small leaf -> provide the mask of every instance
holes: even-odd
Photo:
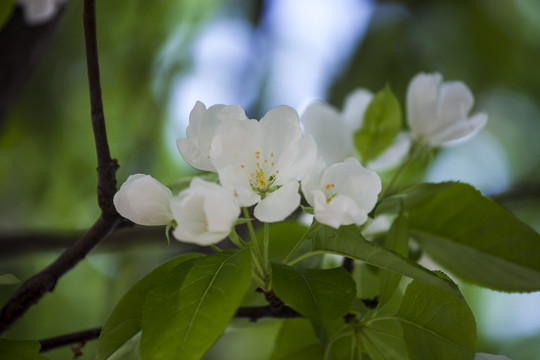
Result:
[[[508,211],[467,184],[451,182],[440,184],[423,184],[410,190],[416,200],[412,202],[408,200],[410,192],[405,192],[405,204],[409,213],[409,232],[420,244],[425,252],[436,261],[456,275],[468,281],[496,290],[528,292],[540,290],[540,235]],[[423,201],[417,201],[418,197],[423,197]]]
[[[385,241],[385,248],[395,252],[404,257],[408,257],[408,227],[407,218],[404,214],[400,214],[394,221]],[[382,270],[379,277],[380,283],[379,306],[385,305],[390,299],[399,285],[402,275]]]
[[[246,248],[241,250],[230,250],[196,259],[183,280],[178,281],[174,276],[177,268],[173,269],[170,276],[151,291],[144,302],[142,321],[141,358],[156,360],[162,359],[171,360],[176,359],[189,360],[200,359],[223,332],[239,306],[251,282],[252,276],[250,250]]]
[[[288,319],[284,321],[281,327],[276,340],[276,344],[271,356],[270,360],[288,360],[292,359],[299,360],[323,360],[324,350],[317,338],[309,321],[308,320],[299,318],[300,319]]]
[[[386,150],[392,143],[400,131],[402,126],[402,118],[401,109],[398,101],[388,85],[384,89],[378,92],[368,106],[366,110],[363,123],[361,128],[354,133],[354,143],[362,158],[364,164],[376,158]]]
[[[103,360],[116,358],[116,354],[128,351],[127,349],[136,345],[138,348],[138,343],[133,340],[140,336],[142,311],[144,301],[150,290],[166,278],[171,271],[181,264],[185,264],[184,272],[187,272],[187,268],[192,265],[195,258],[203,256],[199,254],[185,254],[174,258],[159,266],[132,287],[126,295],[120,300],[107,320],[100,335],[97,345],[96,360]],[[175,279],[181,282],[181,278]]]
[[[20,283],[20,280],[12,274],[10,273],[4,273],[0,274],[0,285],[10,285]]]
[[[387,270],[410,277],[440,288],[453,294],[458,297],[462,296],[454,283],[439,277],[432,272],[412,261],[403,257],[372,242],[365,240],[359,230],[355,225],[347,226],[343,226],[336,230],[330,227],[321,225],[312,235],[312,251],[304,256],[321,253],[331,253],[349,257],[378,267]]]
[[[39,354],[41,346],[38,341],[24,341],[14,340],[0,339],[0,358],[8,360],[8,359],[35,360],[48,360],[49,358],[45,356]]]
[[[296,268],[278,263],[273,263],[272,270],[273,275],[272,280],[273,289],[279,298],[310,320],[317,334],[324,344],[328,340],[328,336],[334,332],[335,328],[342,316],[348,312],[353,304],[356,292],[355,284],[351,277],[343,268],[323,269],[310,269]]]

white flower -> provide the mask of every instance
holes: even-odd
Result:
[[[229,234],[237,219],[240,213],[240,208],[236,200],[233,195],[218,184],[207,182],[199,178],[194,178],[191,183],[189,188],[179,193],[179,198],[171,201],[171,209],[177,225],[172,235],[179,240],[200,245],[207,245],[216,243],[225,238]]]
[[[58,10],[67,0],[18,0],[17,3],[21,5],[24,10],[24,17],[26,22],[30,25],[38,25],[46,22],[53,18],[56,14]]]
[[[210,159],[210,149],[211,143],[217,129],[221,122],[230,119],[247,120],[244,109],[236,105],[213,105],[208,110],[202,102],[197,101],[190,114],[190,120],[186,132],[187,138],[181,139],[177,139],[177,145],[179,150],[186,162],[198,169],[208,171],[215,171],[215,168]]]
[[[308,173],[302,181],[302,190],[306,199],[310,205],[314,207],[314,215],[316,220],[323,224],[338,228],[342,225],[348,225],[353,224],[360,225],[367,221],[367,215],[373,208],[377,201],[378,195],[381,190],[381,182],[379,176],[374,172],[364,168],[356,158],[348,158],[343,162],[334,164],[323,171],[324,165],[321,161]]]
[[[255,217],[264,222],[276,222],[285,219],[299,206],[300,198],[298,191],[299,181],[316,160],[316,145],[311,136],[302,137],[299,117],[295,110],[286,106],[279,106],[269,111],[260,121],[252,120],[225,121],[219,128],[211,145],[210,157],[217,170],[221,182],[224,186],[232,189],[241,206],[257,205],[254,210]]]
[[[495,355],[484,353],[476,353],[474,360],[511,360],[507,357],[502,355]]]
[[[167,225],[171,223],[173,219],[170,208],[169,203],[172,198],[172,194],[170,190],[159,182],[149,175],[139,174],[135,174],[128,177],[114,197],[113,202],[119,214],[135,223],[143,225]]]
[[[346,99],[342,113],[334,107],[322,102],[314,102],[308,106],[302,116],[305,132],[313,136],[317,144],[318,153],[328,165],[342,161],[349,157],[359,157],[353,141],[354,133],[362,126],[365,112],[373,97],[372,93],[363,89],[356,89]],[[390,147],[377,158],[368,163],[368,167],[374,169],[382,169],[390,167],[401,161],[408,151],[410,146],[410,137],[405,133],[401,133]]]
[[[457,81],[442,83],[442,76],[438,73],[429,74],[421,73],[413,78],[409,85],[407,95],[407,119],[414,137],[421,141],[425,141],[434,147],[458,140],[462,140],[472,137],[485,125],[488,116],[484,113],[478,113],[469,118],[468,114],[473,106],[474,100],[472,93],[464,83]]]

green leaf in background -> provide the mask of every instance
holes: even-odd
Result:
[[[10,273],[4,273],[0,274],[0,285],[10,285],[20,283],[20,280],[12,274]]]
[[[473,315],[465,301],[435,287],[414,280],[407,288],[399,309],[395,314],[377,313],[375,317],[370,318],[362,324],[359,335],[365,350],[372,360],[434,359],[441,360],[473,360],[476,344],[476,328]],[[444,274],[439,273],[441,277],[447,278]]]
[[[14,340],[0,339],[0,359],[5,360],[13,360],[17,359],[24,360],[48,360],[49,358],[45,356],[39,354],[41,346],[38,341],[24,341]]]
[[[385,248],[395,252],[403,257],[408,258],[408,224],[406,215],[400,214],[394,221],[387,235],[385,242]],[[399,274],[383,270],[382,270],[379,276],[380,285],[379,300],[379,307],[385,305],[393,295],[399,284],[402,276]]]
[[[171,271],[175,268],[175,276],[182,272],[187,273],[195,258],[203,256],[199,254],[185,254],[174,258],[166,262],[155,269],[136,284],[124,296],[117,305],[107,320],[100,335],[97,346],[96,360],[117,359],[121,359],[125,358],[123,354],[129,353],[138,354],[138,348],[140,340],[141,322],[143,305],[146,298],[151,289],[164,280]],[[175,281],[181,283],[181,276],[176,276]],[[181,270],[178,266],[182,266]]]
[[[141,359],[164,360],[180,359],[184,360],[199,359],[206,352],[223,332],[239,306],[250,284],[252,276],[250,252],[248,248],[240,250],[230,250],[196,259],[184,279],[176,280],[174,276],[175,269],[168,278],[153,289],[146,298],[143,309],[141,347]]]
[[[528,292],[540,290],[540,235],[518,219],[511,213],[467,184],[452,182],[440,184],[424,184],[412,189],[415,198],[423,192],[430,195],[423,200],[425,201],[409,203],[407,192],[404,203],[409,213],[409,232],[418,241],[429,256],[456,275],[468,281],[496,290]]]
[[[309,321],[305,319],[297,318],[299,319],[290,319],[284,320],[276,340],[276,344],[271,356],[270,360],[288,360],[292,359],[299,360],[323,360],[324,350],[317,338]]]
[[[383,269],[398,273],[440,288],[451,293],[460,298],[461,294],[454,283],[445,279],[442,279],[430,271],[414,262],[401,256],[374,243],[364,239],[360,231],[355,225],[343,226],[338,229],[334,229],[327,226],[322,225],[312,233],[312,251],[300,257],[299,259],[315,254],[324,253],[331,253],[352,258],[353,259],[365,262]]]
[[[273,289],[279,298],[310,320],[317,334],[324,344],[334,331],[342,316],[346,314],[352,306],[356,293],[355,283],[349,274],[341,267],[330,269],[310,269],[296,268],[278,263],[273,263],[272,270],[272,283]]]
[[[10,18],[14,8],[15,2],[15,0],[2,0],[2,2],[0,2],[0,31],[8,20]]]
[[[457,298],[444,291],[417,281],[412,281],[407,288],[401,306],[395,315],[382,315],[366,320],[362,329],[363,338],[370,338],[381,353],[387,350],[385,346],[393,347],[392,343],[384,344],[392,337],[397,339],[402,337],[405,341],[408,355],[410,359],[465,360],[472,360],[476,349],[476,327],[473,315],[465,301]],[[373,357],[377,359],[403,359],[396,352],[395,356],[381,357]],[[387,323],[384,331],[374,326],[381,325]],[[396,321],[402,326],[402,332],[395,326]],[[438,272],[442,278],[449,279],[443,274]]]
[[[369,355],[370,360],[408,360],[407,349],[402,328],[398,321],[374,321],[369,323],[365,326],[361,327],[358,335],[364,351]],[[378,314],[382,316],[379,312]]]
[[[366,110],[361,128],[354,133],[354,143],[356,148],[360,154],[364,164],[374,159],[385,151],[392,143],[400,131],[402,126],[402,115],[399,103],[388,84],[384,89],[378,92],[368,106]]]

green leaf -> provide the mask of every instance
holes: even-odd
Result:
[[[404,214],[400,214],[394,221],[391,228],[388,233],[385,243],[385,248],[395,252],[403,257],[408,257],[408,227],[407,218]],[[379,277],[380,284],[379,301],[379,306],[385,305],[393,295],[399,284],[402,276],[398,274],[383,270],[382,270]]]
[[[10,18],[14,8],[15,2],[15,0],[2,0],[0,3],[0,30],[2,29],[4,25],[8,20]]]
[[[373,359],[404,359],[397,350],[400,346],[400,339],[404,339],[409,359],[466,360],[473,360],[476,346],[476,327],[473,315],[465,301],[457,298],[444,291],[418,281],[412,281],[407,288],[401,306],[395,315],[383,315],[366,320],[361,329],[361,335],[364,339],[370,339],[373,347],[367,349]],[[396,322],[401,325],[401,330],[396,326]],[[375,352],[382,356],[372,356]],[[447,278],[444,274],[440,273],[443,278]]]
[[[338,229],[334,229],[330,227],[321,225],[312,235],[312,251],[299,258],[300,259],[314,254],[325,253],[331,253],[348,257],[376,266],[383,269],[398,273],[440,288],[453,294],[461,298],[461,294],[453,282],[443,279],[437,276],[432,272],[412,261],[401,256],[374,243],[364,239],[360,231],[355,225],[343,226]]]
[[[136,284],[124,296],[116,306],[107,320],[100,335],[97,345],[96,360],[117,359],[122,359],[120,355],[130,351],[129,349],[138,349],[138,345],[140,336],[142,312],[144,302],[150,290],[156,286],[165,279],[170,272],[175,268],[177,275],[180,270],[176,267],[183,265],[183,271],[186,272],[193,263],[194,259],[201,256],[200,254],[185,254],[174,258],[161,265],[155,269]],[[181,282],[181,277],[177,277],[175,280]]]
[[[324,350],[317,338],[309,321],[308,320],[299,318],[300,319],[288,319],[284,321],[278,334],[275,347],[271,356],[270,360],[288,360],[292,359],[299,360],[323,360]]]
[[[374,321],[362,327],[359,332],[359,338],[364,351],[368,354],[371,360],[408,360],[406,343],[403,335],[403,331],[398,321]]]
[[[365,239],[356,225],[342,226],[337,230],[328,226],[321,225],[318,229],[313,232],[311,242],[312,251],[302,256],[301,258],[321,253],[327,253],[350,257],[351,259],[359,260],[386,270],[401,274],[437,287],[441,289],[449,292],[460,298],[463,297],[453,282],[441,278],[422,266],[376,244]]]
[[[250,284],[252,276],[250,250],[246,248],[241,250],[230,250],[196,259],[183,280],[178,281],[174,277],[177,267],[168,278],[153,289],[147,297],[143,307],[141,349],[141,359],[164,360],[180,359],[184,360],[199,359],[211,346],[223,332],[239,306]]]
[[[310,320],[319,338],[325,343],[328,339],[328,335],[332,334],[341,317],[349,311],[353,303],[356,292],[355,284],[351,277],[343,268],[323,269],[310,269],[296,268],[278,263],[273,263],[272,270],[272,283],[273,289],[279,298]]]
[[[14,340],[0,339],[0,358],[8,360],[9,359],[32,360],[48,360],[49,358],[45,356],[39,354],[41,346],[38,341],[24,341]]]
[[[456,275],[468,281],[496,290],[528,292],[540,290],[540,235],[518,219],[511,213],[467,184],[452,182],[440,184],[424,184],[412,190],[416,195],[423,192],[431,195],[422,201],[410,203],[407,201],[408,193],[404,194],[409,213],[409,232],[421,245],[424,251],[436,261]]]
[[[12,274],[10,273],[4,273],[0,274],[0,285],[10,285],[20,283],[20,280]]]
[[[374,159],[384,152],[392,143],[400,131],[402,126],[402,116],[399,102],[388,85],[384,89],[378,92],[368,106],[365,113],[363,123],[361,128],[354,133],[354,143],[361,156],[364,164]]]

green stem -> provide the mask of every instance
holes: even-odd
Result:
[[[243,211],[244,215],[247,220],[248,231],[249,231],[251,242],[254,249],[260,260],[261,258],[261,253],[259,245],[256,236],[252,223],[250,219],[248,209],[245,207],[243,207]]]
[[[210,247],[217,252],[221,252],[224,250],[222,250],[217,246],[213,244],[209,244],[209,248]]]
[[[301,239],[297,242],[293,248],[288,254],[282,261],[282,263],[287,264],[289,260],[294,254],[310,234],[319,227],[320,223],[319,223],[315,220],[314,220],[308,229],[304,234]]]
[[[264,227],[263,248],[263,262],[265,271],[269,274],[269,223],[264,222]]]
[[[402,165],[398,169],[383,192],[380,195],[379,199],[384,199],[394,185],[397,180],[403,172],[408,165],[422,152],[426,145],[420,143],[418,144],[413,144],[414,148],[408,155],[406,159]]]
[[[245,241],[237,234],[234,228],[230,231],[229,238],[237,247],[242,248],[246,247],[247,245]]]

